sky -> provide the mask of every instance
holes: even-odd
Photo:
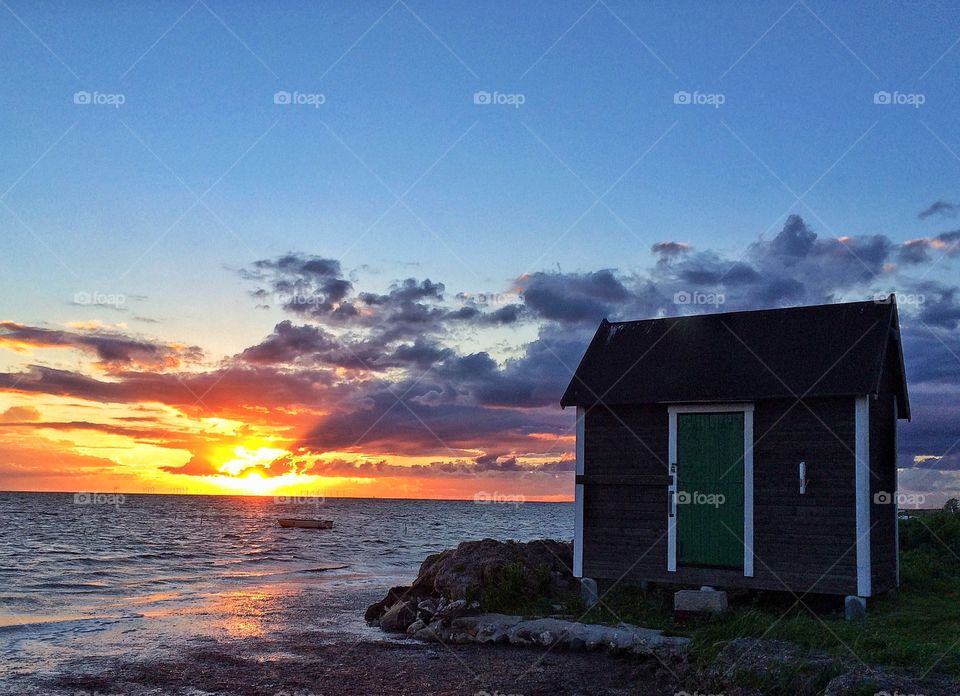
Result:
[[[571,499],[574,414],[559,409],[558,400],[599,321],[871,299],[898,292],[914,422],[900,425],[900,488],[934,506],[960,493],[960,295],[957,271],[960,237],[959,9],[955,3],[770,3],[466,2],[261,3],[206,0],[159,3],[0,3],[4,89],[0,102],[0,489],[473,498]]]

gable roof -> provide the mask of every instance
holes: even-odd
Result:
[[[910,415],[895,297],[891,295],[887,300],[711,314],[612,323],[603,319],[561,400],[561,406],[587,406],[599,403],[618,405],[669,402],[709,402],[824,396],[863,396],[880,392],[885,366],[893,370],[899,417],[909,419]]]

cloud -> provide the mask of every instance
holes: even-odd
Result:
[[[0,321],[0,346],[19,352],[34,348],[71,348],[95,356],[99,368],[109,372],[130,369],[145,369],[162,370],[179,368],[186,363],[194,363],[203,358],[202,348],[174,343],[162,343],[147,339],[139,339],[111,330],[104,330],[91,325],[90,329],[69,331],[41,328],[9,321]]]
[[[918,218],[922,220],[935,215],[942,217],[955,217],[960,206],[941,200],[937,200],[918,214]]]
[[[201,349],[129,335],[119,328],[90,327],[59,331],[9,322],[0,323],[0,345],[21,350],[54,346],[93,356],[99,371],[32,365],[0,375],[0,390],[68,397],[95,403],[160,404],[188,418],[203,416],[234,419],[254,429],[283,428],[291,455],[257,467],[265,477],[300,471],[349,476],[523,476],[533,471],[569,476],[572,414],[558,410],[558,401],[601,318],[618,320],[865,299],[900,292],[904,347],[915,417],[900,439],[901,460],[923,455],[949,469],[960,467],[949,448],[960,436],[960,419],[951,406],[960,399],[960,292],[948,269],[958,231],[901,243],[883,235],[823,236],[798,216],[790,216],[772,239],[759,239],[734,257],[672,241],[655,244],[653,265],[571,272],[536,272],[484,292],[451,294],[439,279],[409,277],[369,290],[335,259],[294,253],[253,263],[240,274],[254,285],[254,302],[278,307],[286,314],[263,339],[218,363],[203,365]],[[218,464],[210,449],[241,437],[179,432],[162,423],[96,424],[93,418],[43,422],[36,418],[9,418],[11,428],[89,429],[157,443],[191,453],[184,465],[165,465],[167,472],[199,476],[213,474]],[[397,464],[397,458],[434,458],[418,468]],[[700,292],[714,299],[705,305],[677,300]]]
[[[689,252],[692,248],[687,244],[682,242],[668,241],[654,243],[651,249],[653,253],[663,256],[668,257],[680,256]]]
[[[41,418],[41,414],[39,410],[31,406],[14,406],[8,408],[0,414],[0,422],[37,421]]]
[[[573,323],[597,323],[629,300],[631,293],[611,269],[580,274],[539,272],[528,275],[519,280],[526,308],[542,319]]]
[[[931,237],[925,237],[907,241],[900,247],[899,260],[906,264],[918,264],[931,262],[933,256],[931,252],[949,257],[960,255],[960,230],[954,230]]]

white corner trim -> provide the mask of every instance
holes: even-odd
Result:
[[[677,485],[676,465],[677,451],[677,412],[673,408],[668,409],[669,429],[668,460],[668,472],[672,478],[668,490],[667,533],[667,572],[676,572],[677,568],[676,557],[676,507]]]
[[[894,415],[893,424],[893,436],[894,478],[895,488],[894,492],[895,512],[895,577],[896,587],[900,587],[901,583],[900,577],[899,526],[899,475],[897,451],[898,444],[897,437],[897,431],[899,419],[897,401],[894,397],[893,402]]]
[[[716,404],[689,404],[668,406],[669,435],[668,444],[668,464],[671,469],[672,482],[668,491],[667,534],[667,572],[676,572],[677,568],[676,510],[677,476],[674,466],[677,462],[677,417],[679,413],[715,413],[742,412],[744,416],[744,501],[743,505],[744,521],[743,535],[744,555],[744,577],[754,577],[754,473],[753,450],[753,423],[754,403],[718,403]]]
[[[870,463],[869,440],[869,397],[856,397],[855,402],[855,445],[856,523],[856,554],[857,576],[857,595],[863,597],[871,597],[871,550],[870,527]]]
[[[575,484],[575,505],[574,509],[575,519],[575,529],[573,549],[573,576],[579,578],[583,577],[583,506],[584,488],[582,484]],[[575,475],[584,475],[584,460],[585,408],[578,406],[576,413],[576,452]]]
[[[753,423],[753,410],[752,405],[749,410],[744,410],[744,482],[743,486],[744,496],[743,504],[744,520],[744,577],[754,577],[754,474],[753,451],[754,444]]]

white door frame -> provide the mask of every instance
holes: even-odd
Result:
[[[745,577],[754,577],[754,556],[753,551],[754,519],[753,421],[754,403],[718,403],[710,404],[668,405],[669,433],[668,456],[669,473],[672,479],[668,493],[667,537],[667,570],[675,573],[677,569],[676,509],[677,483],[676,461],[677,457],[677,415],[681,413],[718,413],[741,412],[744,417],[744,482],[743,489],[744,535],[743,539],[744,551],[743,567]]]

